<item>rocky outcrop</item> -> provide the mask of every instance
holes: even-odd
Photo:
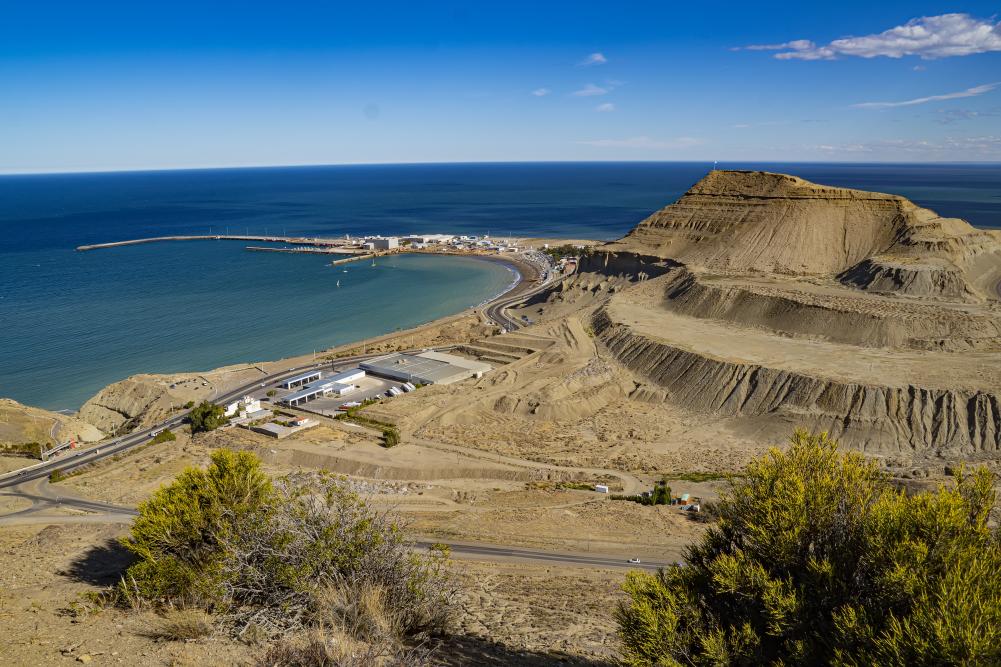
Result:
[[[665,390],[667,400],[697,411],[730,417],[787,416],[806,427],[825,430],[849,444],[871,452],[907,451],[929,453],[943,449],[966,454],[1001,451],[1001,395],[996,391],[967,391],[852,383],[700,355],[672,345],[636,334],[627,326],[613,322],[605,309],[599,309],[593,318],[594,332],[615,358],[633,372]]]
[[[176,408],[185,404],[180,396],[171,397],[169,393],[169,383],[156,376],[140,375],[107,386],[85,402],[79,412],[81,418],[107,432],[115,432],[123,428],[152,424],[164,418],[168,415],[172,405]]]
[[[870,292],[960,300],[984,300],[969,285],[961,269],[948,260],[933,258],[923,261],[910,261],[900,258],[877,256],[866,259],[838,276],[842,283]]]

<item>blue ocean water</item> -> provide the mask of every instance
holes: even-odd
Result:
[[[321,256],[245,252],[241,243],[216,241],[150,244],[84,253],[74,252],[77,245],[157,235],[198,233],[391,234],[414,232],[483,233],[609,239],[620,236],[649,213],[673,201],[706,172],[708,165],[691,163],[536,163],[309,167],[19,176],[0,176],[0,395],[52,409],[73,409],[106,384],[135,373],[200,370],[238,362],[278,358],[415,325],[457,311],[491,296],[511,280],[502,266],[465,258],[410,256],[381,261],[375,269],[360,263],[333,270]],[[901,194],[944,215],[962,217],[979,226],[1001,227],[1001,165],[725,164],[726,168],[759,168],[792,173],[817,182]]]

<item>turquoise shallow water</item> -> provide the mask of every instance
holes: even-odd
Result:
[[[280,358],[417,325],[473,306],[503,290],[516,275],[504,266],[470,258],[411,255],[380,259],[375,266],[363,261],[332,268],[324,257],[279,253],[250,253],[238,242],[210,241],[145,245],[74,254],[51,262],[43,252],[19,254],[16,284],[5,286],[0,309],[5,324],[0,330],[4,364],[0,379],[0,393],[29,404],[55,409],[74,409],[103,386],[137,372],[159,373],[207,369],[233,363]],[[32,284],[59,286],[40,295]]]
[[[341,274],[316,256],[248,252],[237,242],[184,242],[143,245],[84,253],[73,252],[77,245],[160,235],[232,232],[344,235],[430,232],[506,234],[608,239],[619,237],[649,213],[673,201],[708,171],[705,163],[536,163],[309,167],[0,177],[0,395],[53,409],[74,409],[102,386],[135,373],[203,370],[237,362],[274,359],[411,326],[461,310],[498,292],[512,279],[506,268],[473,259],[410,256],[379,263],[376,269],[356,264]],[[725,164],[725,168],[758,168],[796,174],[815,182],[901,194],[944,215],[964,218],[977,225],[1001,228],[1001,165]]]

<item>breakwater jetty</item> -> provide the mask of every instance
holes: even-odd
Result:
[[[329,239],[302,237],[259,235],[175,235],[171,236],[152,237],[120,241],[78,246],[76,251],[88,251],[107,248],[157,242],[176,241],[227,240],[238,241],[304,244],[315,246],[340,246],[344,244],[344,239]]]

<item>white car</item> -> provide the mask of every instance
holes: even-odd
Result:
[[[641,564],[641,560],[638,558],[630,558],[627,563],[634,564]]]

